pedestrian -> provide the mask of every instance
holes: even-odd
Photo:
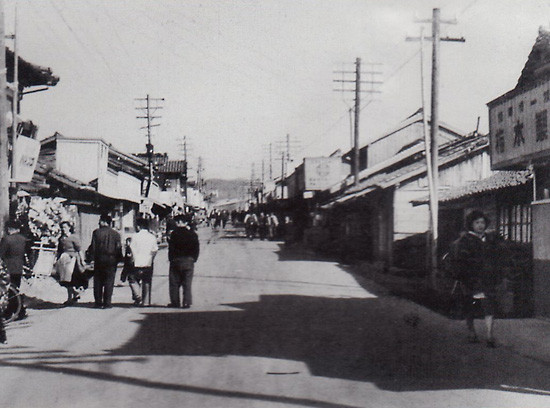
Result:
[[[465,226],[467,231],[456,242],[456,261],[457,278],[461,284],[463,292],[464,309],[468,333],[468,341],[474,343],[479,342],[475,328],[474,321],[476,309],[476,304],[480,304],[483,311],[486,330],[486,341],[487,347],[494,348],[496,344],[494,333],[494,317],[497,306],[496,296],[497,288],[503,278],[502,272],[506,264],[506,252],[499,243],[498,237],[486,231],[490,221],[482,211],[474,210],[466,218]]]
[[[87,251],[89,258],[94,261],[94,290],[95,308],[102,308],[107,309],[112,307],[112,297],[117,265],[122,258],[122,251],[121,238],[118,232],[111,228],[112,218],[107,214],[101,214],[99,222],[99,228],[93,231],[91,243]]]
[[[253,240],[256,234],[258,227],[258,217],[254,212],[250,211],[251,212],[247,213],[244,219],[245,228],[246,236],[251,240]]]
[[[175,219],[177,227],[172,233],[170,238],[168,255],[170,264],[169,277],[169,287],[170,303],[167,307],[180,307],[180,287],[183,287],[183,308],[190,308],[192,304],[192,291],[191,287],[194,271],[194,265],[198,258],[200,249],[199,239],[196,233],[189,225],[190,221],[188,217],[183,215],[177,215]]]
[[[6,234],[0,242],[0,257],[4,262],[8,272],[10,281],[12,285],[19,289],[20,288],[27,247],[27,240],[25,236],[20,233],[20,226],[18,222],[13,220],[6,221],[7,236]],[[26,315],[26,310],[24,304],[17,319],[23,319]]]
[[[278,218],[277,217],[274,213],[270,213],[268,217],[268,236],[269,240],[273,240],[276,238],[277,232],[277,228],[279,224]]]
[[[137,232],[132,237],[130,243],[130,248],[133,259],[133,267],[128,276],[128,279],[135,305],[147,306],[151,306],[151,290],[153,271],[153,264],[155,256],[158,250],[157,238],[149,230],[149,222],[145,219],[138,219],[136,223]]]
[[[88,285],[88,279],[84,277],[85,266],[80,252],[82,248],[77,237],[73,234],[74,230],[73,226],[67,221],[63,221],[60,225],[62,234],[59,240],[56,267],[60,285],[67,289],[67,301],[63,303],[66,306],[76,303],[80,298],[80,293],[86,289]]]

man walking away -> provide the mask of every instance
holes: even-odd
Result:
[[[107,214],[101,214],[99,222],[99,228],[93,231],[92,240],[87,252],[89,257],[94,261],[94,288],[95,308],[103,308],[105,309],[113,307],[111,303],[117,266],[118,262],[122,259],[122,251],[121,238],[118,232],[111,228],[112,218]]]
[[[153,261],[158,250],[157,239],[149,230],[149,222],[145,219],[138,219],[136,223],[137,233],[133,235],[130,243],[130,247],[133,255],[134,267],[128,278],[133,298],[138,305],[151,305],[151,289],[153,270]],[[141,285],[141,296],[139,291]]]
[[[27,246],[27,240],[25,236],[20,233],[20,226],[18,222],[13,220],[10,220],[6,222],[7,233],[0,242],[0,257],[5,263],[11,284],[16,287],[20,288],[25,257],[25,253]],[[19,314],[18,319],[23,319],[26,315],[26,310],[23,306]]]
[[[191,287],[194,270],[194,264],[197,260],[199,255],[199,242],[197,234],[191,229],[189,217],[184,215],[175,216],[176,228],[172,233],[170,237],[168,258],[170,262],[169,281],[169,285],[170,303],[167,307],[180,307],[180,287],[183,287],[183,308],[190,308],[192,301],[192,294]]]

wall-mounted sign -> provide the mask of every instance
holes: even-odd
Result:
[[[550,80],[522,92],[512,91],[500,97],[489,103],[489,115],[491,162],[493,169],[511,169],[525,166],[537,160],[544,160],[550,158],[550,131],[549,127],[550,99]]]
[[[16,182],[31,182],[37,162],[40,150],[40,142],[25,136],[19,136],[16,140],[15,156],[13,162],[15,166],[11,181]]]
[[[305,190],[313,191],[318,190],[324,190],[329,188],[335,184],[341,181],[344,176],[344,165],[342,162],[341,157],[319,157],[317,158],[305,158],[304,161],[305,183]]]

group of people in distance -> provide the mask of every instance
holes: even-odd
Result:
[[[158,251],[156,236],[149,231],[149,222],[145,219],[139,219],[136,224],[137,232],[127,240],[123,255],[122,251],[120,235],[110,227],[111,219],[107,214],[100,218],[100,227],[93,232],[92,241],[87,252],[89,257],[94,263],[94,307],[106,309],[113,307],[111,303],[117,265],[120,260],[124,259],[124,267],[121,276],[122,280],[128,280],[134,304],[140,306],[150,306],[154,259]],[[191,288],[194,271],[194,265],[199,256],[199,238],[191,226],[191,215],[181,214],[174,217],[175,229],[170,233],[168,245],[169,271],[169,290],[170,300],[169,307],[177,307],[190,308],[192,303],[192,292]],[[183,288],[183,302],[180,301],[180,292]]]

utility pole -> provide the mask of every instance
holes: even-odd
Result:
[[[251,168],[250,187],[250,199],[251,203],[253,202],[254,198],[254,184],[255,172],[254,163],[251,163]]]
[[[361,81],[361,59],[356,57],[355,67],[355,71],[335,71],[334,73],[342,74],[344,76],[347,74],[355,74],[355,79],[336,79],[332,82],[342,83],[342,89],[334,89],[334,91],[343,92],[354,92],[355,96],[354,117],[353,135],[352,160],[352,171],[355,185],[359,182],[360,163],[359,162],[359,152],[360,146],[359,129],[361,105],[361,101],[360,96],[362,92],[367,93],[381,93],[372,87],[376,84],[382,84],[382,81],[374,81],[374,75],[381,74],[381,72],[375,71],[369,71],[373,78],[369,81]],[[355,83],[355,89],[353,90],[344,88],[345,83]],[[371,89],[367,90],[361,90],[361,83],[371,84]],[[381,65],[377,63],[371,63],[368,65]]]
[[[293,152],[296,152],[298,150],[300,143],[299,141],[291,137],[288,133],[283,140],[277,141],[278,152],[282,153],[282,159],[284,162],[284,177],[288,172],[288,164],[293,161]]]
[[[354,136],[353,159],[353,166],[354,184],[358,185],[359,181],[359,130],[360,108],[360,89],[361,81],[360,77],[361,71],[361,59],[357,57],[356,62],[356,77],[355,100],[355,106],[354,129]]]
[[[269,143],[269,177],[270,181],[273,180],[273,164],[272,147],[272,143]]]
[[[281,199],[284,199],[284,191],[285,173],[285,153],[283,150],[281,153]]]
[[[147,94],[146,98],[136,98],[137,101],[146,101],[146,106],[135,108],[144,111],[145,116],[137,116],[138,119],[146,119],[148,124],[140,129],[147,129],[147,138],[146,151],[148,159],[148,177],[145,196],[149,198],[150,189],[154,175],[153,168],[154,146],[152,143],[152,134],[151,129],[154,127],[160,126],[160,124],[154,124],[151,122],[155,119],[161,118],[161,116],[154,116],[154,113],[159,109],[163,109],[163,106],[150,106],[154,103],[158,103],[165,100],[162,98],[151,98],[149,94]]]
[[[260,192],[261,202],[263,202],[263,196],[265,181],[265,162],[262,158],[261,167],[261,179]]]
[[[425,143],[428,178],[428,183],[431,179],[431,186],[429,186],[430,198],[430,212],[431,218],[430,227],[430,253],[431,283],[434,288],[438,285],[436,279],[438,268],[438,217],[439,201],[438,186],[439,182],[438,178],[438,144],[439,122],[439,67],[440,41],[457,42],[465,42],[465,38],[453,38],[447,37],[441,38],[440,31],[440,24],[457,24],[456,20],[449,20],[443,21],[440,17],[440,10],[437,8],[433,8],[432,19],[424,20],[418,20],[419,23],[432,23],[432,54],[431,117],[430,140]],[[422,30],[420,39],[422,47],[424,39]],[[426,126],[425,109],[424,110],[424,126]],[[416,38],[407,38],[408,41],[415,40],[419,40]],[[423,55],[421,52],[421,57],[423,60]]]
[[[186,136],[184,136],[183,138],[183,142],[184,162],[184,166],[185,174],[183,182],[183,187],[184,193],[183,195],[185,200],[187,201],[187,190],[188,172],[188,168],[187,147],[187,143]]]
[[[4,231],[4,226],[9,216],[9,185],[8,162],[8,139],[6,117],[7,109],[6,82],[6,78],[5,41],[5,27],[4,4],[4,0],[0,0],[0,50],[3,52],[0,52],[0,231]]]
[[[197,177],[197,188],[200,193],[202,190],[202,158],[200,155],[198,158]]]
[[[18,75],[18,59],[17,32],[17,4],[15,4],[14,34],[6,37],[13,39],[14,55],[14,63],[13,70],[14,74],[12,86],[13,93],[12,106],[12,156],[12,161],[11,176],[13,180],[17,180],[17,165],[15,161],[17,155],[16,151],[18,134],[17,135],[18,119],[19,92]],[[17,182],[15,181],[12,185],[17,186]]]

